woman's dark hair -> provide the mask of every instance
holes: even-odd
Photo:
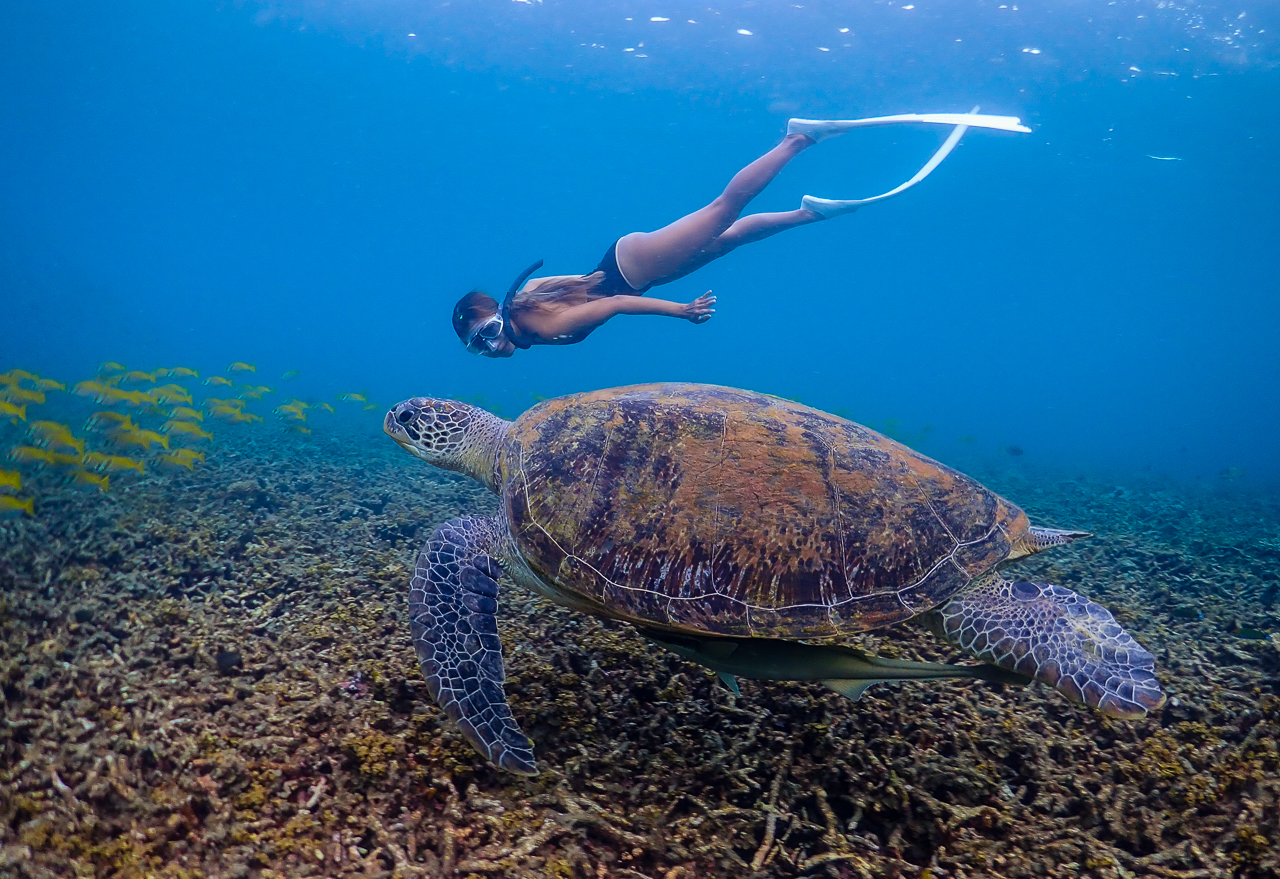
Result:
[[[550,282],[544,280],[532,291],[537,296],[521,293],[510,303],[511,323],[518,325],[519,316],[535,310],[546,311],[564,305],[578,305],[601,297],[595,291],[599,278],[594,274]],[[476,326],[501,311],[501,307],[497,300],[480,290],[472,290],[458,301],[453,310],[452,319],[454,328],[461,341],[466,344],[470,335]],[[503,331],[511,338],[512,328],[507,326]]]
[[[452,320],[454,329],[461,341],[465,344],[473,329],[477,324],[497,313],[500,305],[494,298],[479,290],[473,290],[461,298],[453,309]]]

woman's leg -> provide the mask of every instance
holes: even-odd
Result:
[[[698,253],[691,257],[679,271],[670,275],[661,276],[661,282],[665,283],[676,280],[731,252],[739,246],[764,239],[783,231],[823,220],[823,216],[814,211],[802,208],[795,211],[752,214],[737,220],[723,233],[711,241]]]
[[[789,161],[816,141],[805,135],[791,133],[780,144],[736,174],[722,194],[707,206],[653,232],[628,234],[619,240],[616,251],[619,267],[628,282],[639,290],[657,280],[685,274],[721,254],[709,255],[705,253],[709,246],[734,226],[747,204],[767,186]],[[755,240],[802,223],[794,222],[747,240]],[[802,213],[819,218],[810,211],[797,211],[790,214]],[[787,216],[761,214],[756,217]]]
[[[744,217],[736,221],[710,245],[709,250],[717,250],[716,256],[722,256],[742,245],[765,239],[785,230],[823,220],[823,215],[803,207],[794,211],[755,214]]]

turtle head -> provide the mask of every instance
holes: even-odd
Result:
[[[462,402],[425,397],[418,397],[396,404],[384,418],[384,431],[404,449],[422,460],[437,467],[466,474],[482,482],[492,490],[496,490],[495,470],[500,444],[510,423],[485,410]]]

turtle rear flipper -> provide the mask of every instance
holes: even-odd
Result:
[[[1161,707],[1166,698],[1153,672],[1155,659],[1101,606],[1062,586],[1007,580],[994,575],[969,587],[933,612],[933,623],[943,636],[976,657],[1046,683],[1076,702],[1086,704],[1112,717],[1136,720]]]
[[[496,622],[499,564],[491,554],[500,544],[501,524],[492,518],[467,516],[454,519],[438,527],[419,554],[411,584],[410,609],[412,636],[431,697],[456,721],[470,742],[492,763],[511,772],[533,775],[538,771],[531,744],[514,720],[503,689],[504,669]]]

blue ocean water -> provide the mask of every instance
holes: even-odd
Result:
[[[541,396],[636,382],[688,379],[777,393],[893,431],[941,460],[1008,459],[1008,447],[1055,468],[1158,475],[1260,488],[1280,480],[1274,437],[1280,432],[1276,231],[1280,21],[1268,3],[1222,6],[1145,2],[1045,4],[955,3],[607,3],[491,1],[466,4],[380,3],[3,4],[0,16],[0,293],[4,326],[0,368],[19,367],[75,382],[109,359],[140,369],[177,365],[218,373],[232,360],[255,362],[261,380],[312,400],[360,390],[382,405],[416,394],[483,398],[511,417]],[[534,258],[554,273],[588,272],[618,235],[660,226],[712,199],[736,170],[778,142],[788,116],[841,117],[970,110],[1022,116],[1032,135],[971,131],[934,176],[899,198],[750,246],[655,294],[686,301],[713,288],[720,310],[705,326],[654,318],[618,318],[575,347],[535,349],[497,363],[466,354],[447,323],[451,303],[474,285],[497,293]],[[905,181],[940,143],[946,131],[904,127],[851,133],[808,150],[752,206],[760,211],[793,209],[802,194],[863,198]],[[370,443],[378,437],[380,408],[368,414]]]
[[[1280,874],[1280,457],[1276,203],[1280,203],[1280,16],[1274,3],[751,0],[222,0],[10,3],[0,4],[0,876],[615,876],[1272,876]],[[498,294],[535,258],[552,274],[588,272],[621,234],[657,228],[711,201],[735,172],[780,141],[789,118],[970,111],[1022,117],[1031,133],[971,130],[932,176],[900,197],[754,244],[648,295],[686,301],[713,289],[720,305],[709,323],[619,316],[580,343],[491,360],[466,353],[449,324],[452,303],[473,286]],[[568,440],[532,443],[507,502],[521,557],[476,537],[503,501],[470,477],[426,466],[383,435],[387,407],[415,395],[461,398],[509,417],[552,395],[669,379],[773,392],[870,425],[972,476],[1026,510],[1043,545],[1096,534],[1020,564],[1003,606],[975,611],[994,587],[958,578],[1004,555],[1005,511],[914,464],[932,519],[874,457],[814,516],[812,458],[743,441],[720,448],[642,414],[633,446],[607,435],[589,472],[580,451],[596,441],[570,411]],[[946,138],[946,127],[904,126],[852,132],[806,149],[750,208],[792,210],[804,195],[865,198],[907,181]],[[961,662],[978,681],[880,683],[864,698],[848,651],[795,642],[825,607],[842,644],[896,659]],[[505,703],[542,771],[531,779],[503,771],[471,745]],[[600,619],[507,585],[536,571],[575,572],[540,584],[578,608],[587,568],[609,583]],[[927,633],[927,619],[859,632],[946,599],[933,623],[969,613],[973,637]],[[849,601],[805,597],[837,539]],[[691,608],[682,632],[645,632],[623,621],[660,605]],[[983,662],[1043,662],[1025,689]],[[1125,704],[1071,704],[1105,678]],[[689,452],[678,466],[648,438],[667,432]],[[775,512],[778,479],[805,496]],[[439,676],[433,639],[462,663]],[[841,507],[847,484],[884,486]],[[755,641],[713,641],[744,621]],[[564,540],[545,523],[572,508]],[[457,552],[457,586],[440,574]]]

